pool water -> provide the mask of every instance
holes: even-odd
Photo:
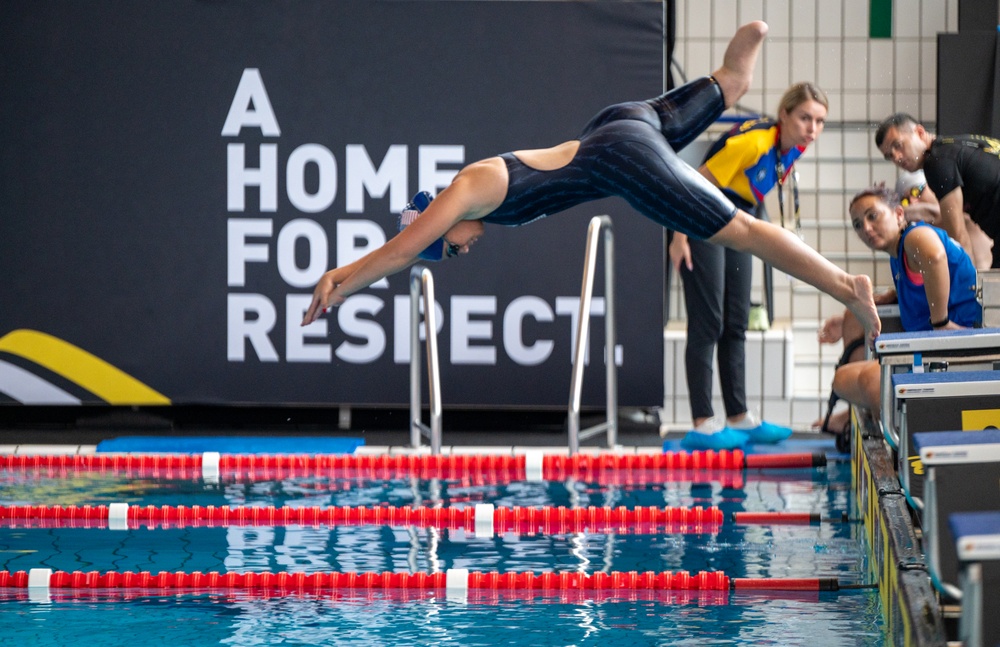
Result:
[[[336,527],[332,526],[148,528],[120,531],[80,528],[0,528],[0,570],[131,571],[439,572],[452,568],[501,572],[722,571],[732,577],[838,577],[842,585],[871,582],[862,526],[854,521],[806,526],[744,526],[731,523],[730,512],[776,510],[819,512],[824,518],[858,517],[851,508],[849,465],[835,462],[826,468],[747,472],[743,488],[685,483],[608,486],[575,481],[490,484],[409,479],[374,481],[309,478],[248,482],[159,481],[90,474],[51,478],[16,472],[0,473],[0,505],[92,505],[125,502],[131,505],[380,506],[463,507],[485,502],[504,507],[525,506],[719,506],[727,518],[718,534],[662,534],[574,533],[477,537],[463,530],[380,526]],[[885,642],[878,591],[870,589],[812,593],[770,592],[620,592],[597,594],[473,592],[461,600],[439,591],[329,591],[322,595],[203,592],[158,595],[116,591],[74,593],[53,589],[47,600],[31,601],[23,590],[0,592],[0,619],[12,644],[62,645],[80,640],[88,645],[121,644],[123,635],[139,635],[151,644],[202,645],[414,645],[627,645],[745,644],[880,645]]]

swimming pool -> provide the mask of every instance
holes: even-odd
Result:
[[[0,567],[9,572],[44,567],[55,571],[278,572],[440,573],[451,570],[552,573],[720,571],[733,578],[836,578],[845,585],[870,583],[871,566],[851,502],[849,465],[835,462],[822,469],[748,470],[733,482],[636,478],[533,481],[498,478],[326,478],[313,475],[219,479],[215,484],[189,474],[169,478],[94,472],[50,475],[43,470],[0,471],[0,505],[95,505],[126,502],[131,506],[236,506],[465,509],[485,502],[500,508],[567,508],[718,507],[724,519],[717,532],[636,532],[624,527],[616,532],[506,532],[487,537],[462,529],[393,524],[338,525],[318,524],[200,526],[192,523],[156,523],[131,529],[44,527],[43,521],[6,522],[0,533]],[[683,644],[880,645],[885,643],[878,592],[871,589],[828,591],[470,590],[460,596],[440,589],[341,589],[318,592],[259,590],[178,591],[169,589],[72,591],[54,588],[35,601],[22,589],[5,589],[0,597],[0,616],[18,644],[63,644],[78,639],[94,645],[116,644],[133,632],[156,644],[459,644],[624,645]],[[732,523],[732,513],[742,511],[808,511],[836,521],[809,525]]]

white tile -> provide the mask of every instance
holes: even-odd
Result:
[[[857,130],[852,130],[844,133],[844,153],[845,157],[854,158],[867,158],[878,152],[873,143],[873,135],[867,131]]]
[[[16,453],[18,446],[16,445],[0,445],[0,454],[12,454]]]
[[[817,49],[815,41],[809,41],[793,40],[791,50],[791,60],[792,66],[791,75],[793,83],[803,81],[812,81],[816,79],[817,75]]]
[[[818,355],[820,346],[815,329],[793,329],[793,342],[796,355]],[[798,381],[799,375],[796,371],[796,381]],[[805,317],[805,312],[800,315]]]
[[[711,65],[711,44],[707,41],[692,41],[685,44],[686,54],[686,60],[691,63],[684,68],[687,78],[692,79],[707,73],[714,69]],[[696,66],[699,69],[691,69]]]
[[[849,72],[845,75],[843,84],[844,88],[850,90],[866,90],[868,81],[868,53],[867,40],[845,40],[843,52],[844,69]]]
[[[769,39],[762,53],[764,67],[763,78],[769,91],[777,94],[777,99],[771,101],[769,96],[765,97],[765,110],[769,112],[775,111],[779,97],[791,83],[790,76],[790,42],[786,39],[782,40],[776,39]]]
[[[897,92],[911,88],[919,88],[922,82],[921,69],[921,45],[917,42],[902,41],[895,44],[894,66],[895,66],[893,85]]]
[[[764,379],[763,368],[763,359],[762,355],[763,351],[762,337],[763,333],[756,331],[747,331],[746,350],[746,368],[745,366],[747,396],[757,398],[762,394],[762,383]]]
[[[937,87],[937,55],[936,40],[926,44],[920,49],[921,69],[920,83],[918,89],[922,92],[935,91]]]
[[[921,36],[926,38],[935,37],[937,33],[948,31],[948,14],[946,3],[938,1],[939,2],[927,2],[921,3],[920,11],[921,23]],[[957,2],[951,4],[957,5]]]
[[[935,91],[931,93],[921,93],[921,106],[919,119],[923,121],[937,121],[937,96]]]
[[[816,290],[812,290],[811,293],[796,293],[793,299],[794,320],[799,320],[803,318],[812,319],[818,317],[818,297],[820,293]],[[796,355],[791,355],[791,360],[794,362],[796,356],[801,353],[793,341],[792,349]],[[791,384],[793,390],[797,387],[798,377]]]
[[[915,38],[921,36],[921,5],[936,4],[932,2],[923,2],[919,0],[893,0],[893,30],[892,35],[894,39]]]
[[[806,39],[813,40],[816,36],[816,6],[814,2],[793,2],[791,6],[791,30],[792,38],[799,39]]]
[[[799,175],[799,187],[800,193],[816,189],[818,185],[818,165],[813,161],[809,159],[801,159],[795,163],[795,169]],[[786,200],[786,208],[791,215],[792,204],[792,200]]]
[[[826,161],[820,166],[817,181],[817,186],[821,187],[825,190],[830,190],[843,189],[844,183],[843,165],[838,162]]]
[[[871,184],[876,184],[881,182],[885,182],[887,186],[895,186],[898,176],[898,172],[895,166],[886,161],[878,161],[872,165],[872,177]]]
[[[833,93],[839,93],[842,87],[843,65],[842,66],[843,48],[840,41],[820,41],[816,44],[817,68],[815,82],[829,95]]]
[[[845,180],[846,187],[852,194],[871,185],[870,163],[866,162],[849,162],[845,164]]]
[[[842,35],[843,18],[842,5],[836,2],[817,2],[818,24],[818,36],[821,38],[831,38],[840,39]]]
[[[808,150],[806,155],[817,159],[830,158],[841,158],[843,155],[843,131],[835,128],[825,128],[819,137]],[[840,120],[839,119],[828,115],[828,121]],[[826,93],[831,100],[830,93]]]
[[[697,2],[689,5],[686,12],[685,33],[685,37],[689,39],[707,39],[711,37],[711,10],[709,4],[704,2]]]
[[[812,365],[798,364],[795,368],[796,387],[798,391],[815,391],[817,386],[820,382],[820,371],[818,366]]]
[[[915,92],[897,91],[895,94],[895,99],[893,108],[893,112],[906,112],[912,115],[918,115],[921,111],[921,97],[919,93]],[[889,116],[887,113],[885,116]]]
[[[754,20],[759,20],[764,18],[764,0],[743,0],[738,4],[739,14],[738,24],[745,24]]]
[[[871,91],[869,94],[869,121],[880,122],[895,111],[894,106],[893,96],[891,92],[879,92]]]
[[[790,0],[767,0],[764,5],[762,14],[763,18],[769,25],[769,37],[781,37],[786,38],[791,34],[790,23]]]
[[[817,210],[819,215],[821,215],[824,221],[835,220],[841,219],[846,212],[847,201],[843,194],[824,194],[819,197]]]
[[[843,0],[844,29],[844,37],[867,38],[868,34],[869,16],[869,0]]]
[[[687,71],[689,67],[687,63],[687,52],[688,42],[678,33],[677,41],[674,48],[673,55],[673,63],[671,67],[671,71],[674,76],[675,83],[679,85],[682,81],[678,73],[678,69],[690,78]]]
[[[882,39],[871,39],[869,43],[868,59],[867,63],[868,73],[868,89],[875,91],[891,91],[893,87],[893,41]]]
[[[946,8],[947,12],[946,23],[944,30],[949,32],[956,33],[958,32],[958,1],[954,2],[948,2]]]
[[[815,400],[795,399],[791,405],[791,423],[794,428],[799,429],[809,429],[814,421],[818,420],[822,415],[822,406],[819,400]]]
[[[714,38],[719,39],[725,38],[728,41],[738,28],[738,17],[737,12],[733,11],[727,6],[719,6],[717,5],[712,12],[712,25],[714,30],[713,34]]]
[[[790,402],[786,400],[775,398],[765,398],[762,403],[760,409],[760,416],[773,424],[787,426],[791,424],[791,415]]]

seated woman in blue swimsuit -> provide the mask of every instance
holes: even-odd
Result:
[[[619,103],[598,113],[578,138],[547,149],[521,150],[467,165],[421,214],[386,244],[352,263],[326,272],[316,287],[302,325],[311,324],[330,307],[341,305],[348,296],[412,265],[419,258],[434,259],[466,253],[484,231],[484,223],[518,226],[582,203],[610,196],[620,196],[642,214],[665,227],[693,237],[754,254],[767,263],[826,292],[848,307],[864,326],[871,342],[881,329],[868,276],[848,274],[818,254],[794,234],[739,210],[711,183],[676,155],[745,93],[751,82],[754,64],[767,31],[767,24],[758,21],[742,26],[728,45],[722,66],[712,76],[696,80],[650,101]]]
[[[978,326],[983,312],[976,298],[976,270],[972,260],[962,247],[943,230],[923,222],[907,222],[899,195],[880,184],[860,192],[852,199],[849,209],[854,230],[869,248],[889,254],[895,291],[884,298],[885,302],[898,301],[901,323],[905,331],[951,330]],[[838,367],[834,377],[833,390],[840,398],[865,410],[877,419],[880,405],[881,372],[878,360],[848,362]]]

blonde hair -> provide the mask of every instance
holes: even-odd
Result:
[[[825,109],[829,110],[829,101],[825,93],[817,86],[810,82],[799,82],[789,87],[781,98],[778,108],[778,117],[783,113],[789,114],[797,107],[806,101],[813,100],[823,105]]]

